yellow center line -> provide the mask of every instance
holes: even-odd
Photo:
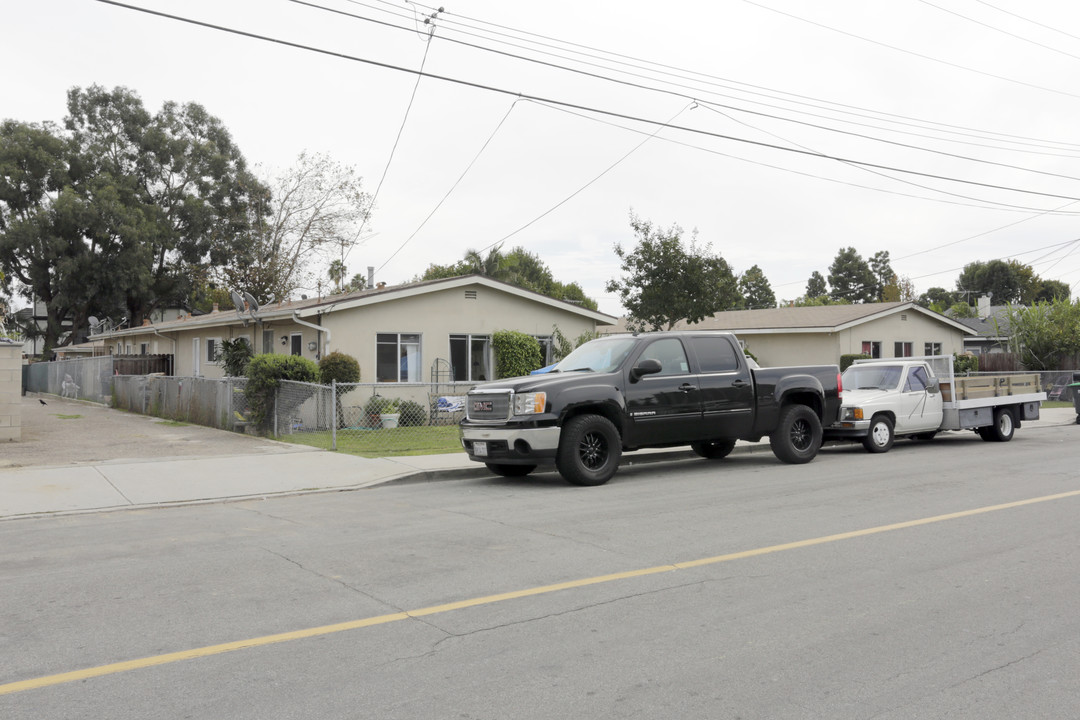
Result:
[[[321,636],[473,607],[672,571],[704,566],[851,539],[1058,500],[1080,496],[1080,490],[1066,492],[831,535],[683,562],[597,576],[464,600],[413,610],[208,646],[29,679],[0,685],[0,695],[4,695],[139,669],[212,656],[234,651]]]

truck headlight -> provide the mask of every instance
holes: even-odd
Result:
[[[863,412],[862,408],[856,407],[841,407],[841,420],[846,421],[863,420]]]
[[[514,395],[514,415],[520,415],[538,414],[544,412],[546,404],[546,392],[537,392],[535,393],[526,393]]]

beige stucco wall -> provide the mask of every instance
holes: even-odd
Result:
[[[834,333],[796,333],[740,334],[736,332],[737,337],[745,344],[746,349],[756,357],[760,365],[767,367],[778,367],[798,365],[835,364],[839,363],[837,339]]]
[[[925,355],[925,343],[941,343],[941,354],[946,355],[964,352],[963,343],[964,333],[947,325],[914,311],[897,313],[839,332],[839,354],[857,354],[862,352],[862,342],[867,341],[881,341],[882,357],[888,358],[895,357],[894,342],[911,342],[913,355],[918,356]]]
[[[0,342],[0,442],[17,441],[21,440],[21,386],[22,344]]]

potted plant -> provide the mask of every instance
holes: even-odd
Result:
[[[381,412],[381,425],[383,429],[397,428],[400,420],[400,401],[396,398],[389,398],[386,402]]]

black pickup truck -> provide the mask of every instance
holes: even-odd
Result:
[[[836,365],[753,369],[734,336],[726,332],[704,331],[614,335],[584,343],[546,374],[504,379],[479,385],[469,392],[461,428],[462,444],[472,460],[485,463],[492,472],[505,476],[525,476],[539,465],[554,462],[561,475],[572,484],[593,486],[607,482],[616,472],[622,452],[643,448],[688,445],[702,457],[716,459],[729,455],[738,439],[757,441],[767,435],[776,458],[789,463],[807,463],[815,457],[822,442],[822,428],[836,422],[840,406],[840,372]]]

